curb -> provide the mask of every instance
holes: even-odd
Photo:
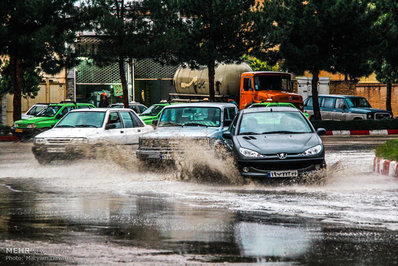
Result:
[[[398,134],[398,129],[386,129],[382,130],[344,130],[328,131],[327,130],[326,135],[389,135]]]
[[[6,142],[17,141],[20,139],[16,136],[8,135],[10,136],[0,136],[0,142]]]
[[[378,173],[383,175],[390,176],[398,178],[398,162],[375,157],[374,159],[373,168],[374,172]]]

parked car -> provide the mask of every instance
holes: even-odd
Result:
[[[32,151],[39,163],[43,164],[48,163],[55,159],[76,158],[84,156],[88,149],[102,144],[121,145],[128,145],[134,149],[138,148],[139,135],[153,130],[153,128],[144,124],[142,120],[131,110],[118,108],[94,108],[96,109],[73,110],[65,116],[51,129],[38,135],[34,139],[34,143]]]
[[[144,112],[148,107],[142,104],[137,102],[131,101],[129,104],[129,108],[135,111],[135,113],[140,114]],[[111,108],[124,108],[124,107],[123,103],[115,103],[108,106]]]
[[[159,119],[161,112],[162,111],[164,107],[175,104],[179,104],[177,103],[158,103],[160,104],[156,104],[152,105],[142,113],[141,112],[140,117],[144,122],[145,124],[150,125],[151,125]]]
[[[35,117],[17,121],[13,124],[12,129],[13,134],[22,137],[31,137],[39,133],[49,129],[55,125],[62,117],[70,111],[75,109],[90,108],[95,108],[95,106],[91,104],[85,103],[61,103],[57,104],[50,104],[46,109],[41,112]]]
[[[324,148],[320,137],[318,136],[326,133],[325,129],[319,129],[315,131],[312,125],[302,112],[293,107],[280,107],[278,108],[267,107],[263,108],[252,108],[241,110],[229,128],[223,135],[225,142],[226,148],[233,153],[238,168],[243,176],[248,177],[264,179],[271,178],[295,178],[308,172],[325,168]]]
[[[261,103],[254,103],[250,105],[249,104],[246,108],[264,107],[291,107],[296,108],[296,106],[291,103],[279,102],[263,102]],[[305,112],[303,112],[304,115],[308,118],[309,118],[309,114]]]
[[[22,114],[21,117],[22,119],[26,119],[29,118],[34,117],[41,112],[47,108],[49,104],[47,103],[37,103],[30,107],[27,112]]]
[[[393,116],[392,112],[384,110],[372,108],[366,98],[357,96],[343,95],[318,95],[319,102],[322,119],[327,120],[358,120],[381,119],[391,119]],[[306,100],[304,106],[304,110],[309,114],[311,119],[312,119],[314,113],[313,110],[313,99],[310,95]]]
[[[176,105],[170,105],[165,107],[162,112],[158,121],[156,130],[152,132],[140,136],[139,147],[137,151],[137,156],[140,160],[147,161],[156,161],[173,160],[174,153],[183,151],[179,149],[178,144],[183,141],[192,141],[202,145],[206,145],[210,148],[218,145],[222,145],[222,133],[231,122],[238,110],[236,105],[229,103],[208,103],[203,102],[199,103],[183,103]]]

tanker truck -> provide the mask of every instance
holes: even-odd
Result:
[[[286,102],[294,104],[298,109],[303,110],[303,99],[299,94],[293,93],[293,88],[290,74],[286,72],[262,71],[253,71],[248,64],[244,63],[238,64],[218,64],[215,70],[215,101],[234,101],[238,103],[239,109],[243,109],[254,103],[269,102]],[[173,81],[176,93],[170,93],[170,97],[177,101],[183,101],[202,100],[209,97],[209,90],[208,71],[206,67],[202,67],[198,69],[191,69],[187,67],[179,67],[175,73]]]

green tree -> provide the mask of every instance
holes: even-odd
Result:
[[[40,89],[40,85],[42,78],[38,70],[34,68],[23,67],[24,70],[22,78],[22,96],[27,97],[34,98],[38,93]],[[7,93],[13,93],[14,91],[12,80],[11,71],[9,61],[6,61],[0,69],[0,95]]]
[[[108,0],[92,0],[87,2],[89,7],[95,29],[101,41],[97,47],[95,52],[90,55],[98,66],[108,65],[114,63],[118,63],[120,78],[123,90],[123,103],[126,108],[129,104],[125,65],[127,60],[140,59],[150,57],[153,50],[150,39],[151,35],[151,23],[148,19],[148,15],[145,1]]]
[[[75,0],[2,0],[0,3],[0,55],[9,56],[11,79],[14,97],[13,102],[14,110],[13,117],[14,121],[20,119],[21,113],[21,96],[23,89],[23,84],[24,68],[33,69],[38,68],[46,73],[53,74],[57,73],[65,66],[69,66],[75,63],[75,55],[71,47],[65,43],[73,43],[76,30],[80,29],[82,23],[81,19],[85,16],[80,16],[78,9],[74,6]]]
[[[164,45],[159,49],[161,52],[159,58],[169,63],[177,63],[186,64],[193,68],[203,65],[207,66],[208,70],[209,84],[209,100],[214,102],[215,96],[214,84],[215,68],[217,63],[229,63],[241,61],[243,56],[260,44],[263,40],[259,35],[259,24],[266,28],[266,23],[258,23],[266,18],[257,14],[256,0],[152,0],[153,5],[156,9],[151,9],[151,18],[154,23],[154,30],[159,33],[159,38]],[[156,6],[161,7],[157,9]]]
[[[253,71],[279,71],[279,64],[277,63],[273,65],[270,65],[268,62],[264,61],[261,60],[253,56],[249,56],[245,55],[243,58],[244,61],[251,67]]]
[[[398,83],[398,49],[397,51],[398,43],[398,2],[393,0],[375,0],[375,5],[378,12],[378,18],[374,26],[374,32],[378,34],[378,38],[380,41],[373,47],[374,51],[372,61],[372,66],[378,81],[387,85],[386,106],[387,111],[392,111],[391,102],[392,83]]]
[[[312,89],[314,112],[314,118],[320,120],[321,118],[318,99],[318,89],[319,74],[321,70],[328,71],[334,73],[338,72],[353,78],[371,74],[371,70],[369,65],[370,51],[375,40],[372,35],[371,30],[375,17],[374,7],[367,1],[357,0],[309,0],[305,1],[287,0],[271,0],[265,2],[264,10],[271,14],[275,21],[274,25],[277,32],[276,36],[280,43],[279,54],[283,61],[283,67],[288,70],[300,74],[307,70],[313,75],[312,84]]]

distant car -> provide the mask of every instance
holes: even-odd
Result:
[[[22,137],[31,137],[39,133],[49,129],[55,125],[61,118],[71,110],[78,109],[95,108],[95,106],[91,104],[85,103],[73,103],[67,102],[69,103],[50,104],[46,109],[41,112],[35,117],[30,118],[16,121],[12,127],[13,134]]]
[[[45,103],[37,103],[30,107],[28,111],[20,116],[22,117],[20,118],[25,119],[35,117],[37,114],[41,112],[47,108],[49,104]]]
[[[250,105],[249,104],[246,108],[264,107],[291,107],[296,108],[296,106],[291,103],[279,102],[263,102],[261,103],[254,103]],[[310,118],[308,113],[304,112],[303,113],[308,119]]]
[[[129,104],[129,108],[133,110],[138,114],[140,114],[144,112],[148,107],[140,103],[136,102],[130,102]],[[124,107],[123,103],[114,103],[116,104],[112,104],[108,107],[113,108],[124,108]]]
[[[156,104],[152,105],[142,113],[141,112],[140,117],[147,125],[151,125],[159,119],[161,112],[164,108],[164,107],[175,104],[179,104],[177,103],[158,103],[160,104]]]
[[[321,115],[323,120],[370,120],[391,119],[393,116],[392,112],[380,109],[372,108],[366,98],[357,96],[343,95],[320,95],[318,97]],[[311,119],[313,118],[313,99],[310,95],[306,100],[304,106],[304,110],[309,114]]]
[[[318,136],[326,133],[325,129],[319,129],[315,131],[312,125],[298,109],[289,107],[280,107],[278,108],[267,107],[263,108],[254,108],[244,109],[240,111],[229,128],[223,135],[226,147],[234,156],[238,168],[243,176],[248,177],[264,179],[283,178],[295,178],[308,172],[325,168],[324,148],[321,138]]]
[[[143,122],[132,110],[116,108],[96,108],[94,109],[74,110],[70,112],[65,116],[51,129],[38,135],[34,139],[34,143],[32,151],[39,163],[44,164],[56,159],[61,159],[78,158],[84,156],[88,148],[92,148],[100,144],[123,145],[128,145],[134,149],[138,148],[139,135],[153,130],[152,126],[146,126]]]
[[[202,102],[200,103],[183,103],[175,105],[170,105],[164,108],[158,121],[156,130],[152,132],[145,134],[140,137],[139,147],[137,151],[137,156],[140,160],[147,161],[161,161],[174,160],[173,155],[176,153],[183,153],[184,151],[178,148],[178,143],[185,141],[191,141],[209,148],[222,145],[222,132],[229,126],[238,110],[236,105],[229,103],[208,103]]]

